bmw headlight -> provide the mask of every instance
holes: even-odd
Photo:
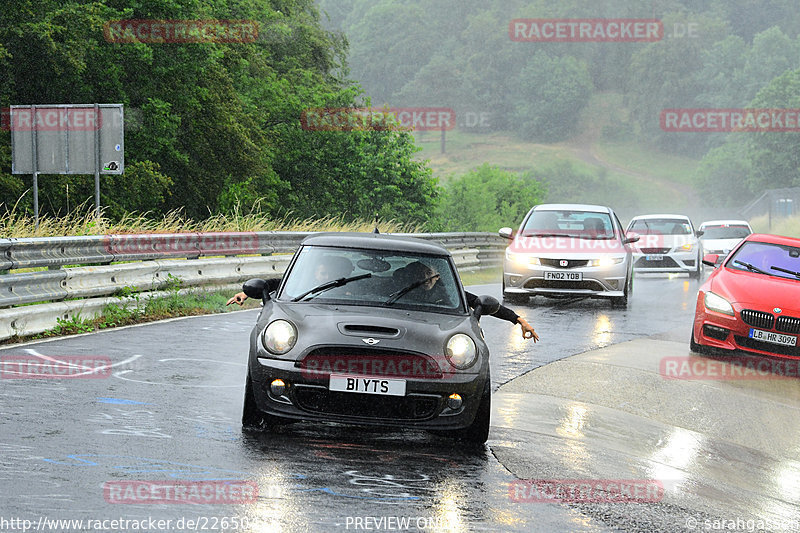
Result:
[[[589,266],[594,267],[610,267],[623,262],[625,258],[623,257],[603,257],[605,258],[596,259],[589,261]]]
[[[730,302],[718,295],[712,292],[705,292],[704,304],[707,309],[732,316],[734,316],[734,311]]]
[[[286,353],[292,349],[295,345],[297,340],[297,331],[294,325],[288,321],[279,319],[272,322],[265,328],[262,334],[262,340],[265,347],[268,351],[276,355],[281,355]]]
[[[477,349],[475,343],[471,337],[462,333],[458,333],[449,338],[445,348],[445,354],[451,365],[460,370],[466,369],[473,365],[477,358]]]

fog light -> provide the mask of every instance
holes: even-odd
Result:
[[[273,395],[278,396],[283,396],[286,390],[286,385],[284,381],[280,379],[276,379],[271,382],[270,389]]]
[[[462,405],[462,399],[460,395],[455,393],[448,396],[447,404],[449,408],[455,410],[459,409]]]

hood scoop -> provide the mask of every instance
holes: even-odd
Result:
[[[395,338],[400,336],[401,330],[397,328],[364,324],[339,324],[339,329],[342,334],[353,336],[365,336],[391,338]]]

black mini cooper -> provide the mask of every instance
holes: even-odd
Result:
[[[248,297],[263,299],[264,306],[252,331],[242,421],[245,429],[266,429],[275,424],[302,420],[417,428],[442,431],[457,438],[484,444],[488,437],[490,414],[489,354],[479,323],[480,315],[495,313],[500,305],[495,298],[484,296],[474,301],[471,309],[450,253],[442,246],[418,239],[380,234],[331,233],[311,235],[302,242],[281,280],[250,280],[243,285]]]

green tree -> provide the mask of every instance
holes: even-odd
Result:
[[[472,171],[452,179],[446,186],[439,212],[442,231],[497,231],[500,227],[518,225],[526,213],[535,205],[542,202],[546,194],[546,188],[541,182],[534,179],[524,178],[515,173],[503,170],[497,167],[485,164]]]
[[[579,114],[589,100],[592,87],[586,65],[571,57],[553,58],[542,52],[537,52],[530,62],[521,72],[516,82],[516,96],[513,121],[515,128],[520,135],[530,139],[551,142],[562,140],[576,131]]]

